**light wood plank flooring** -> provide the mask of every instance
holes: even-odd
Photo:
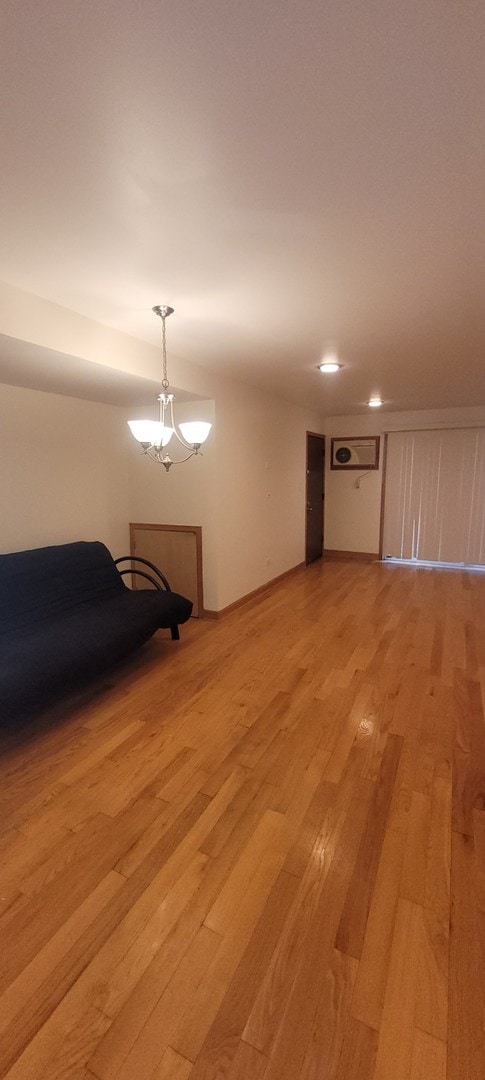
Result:
[[[303,570],[254,604],[217,623],[190,622],[177,644],[162,632],[133,659],[81,700],[58,708],[21,732],[4,734],[1,756],[0,925],[0,1076],[15,1080],[403,1080],[485,1080],[485,575],[333,562]]]

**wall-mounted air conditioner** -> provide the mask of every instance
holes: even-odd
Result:
[[[379,436],[368,437],[331,438],[331,469],[357,469],[361,470],[378,469],[379,461]]]

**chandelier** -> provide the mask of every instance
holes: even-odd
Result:
[[[159,420],[132,420],[127,422],[135,439],[141,444],[143,453],[164,466],[167,473],[172,465],[185,462],[195,455],[199,455],[201,446],[207,438],[212,425],[208,422],[192,421],[181,423],[177,426],[174,419],[173,410],[174,394],[170,392],[170,388],[167,371],[166,336],[165,322],[168,316],[175,310],[167,305],[157,305],[151,309],[162,321],[162,391],[158,397],[159,405]],[[174,460],[165,449],[174,436],[185,450],[189,451],[185,456]]]

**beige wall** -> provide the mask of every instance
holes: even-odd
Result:
[[[275,398],[263,395],[245,386],[225,380],[216,380],[213,386],[217,394],[216,401],[177,405],[177,415],[211,419],[214,425],[200,459],[194,459],[168,473],[135,451],[130,469],[130,504],[134,520],[170,524],[202,525],[203,534],[204,606],[212,610],[219,610],[305,560],[305,498],[306,430],[323,431],[322,419]]]
[[[361,474],[352,471],[346,472],[330,470],[330,438],[365,435],[382,435],[387,431],[463,426],[485,425],[485,407],[387,413],[378,411],[360,416],[329,417],[325,422],[325,432],[327,436],[326,496],[325,501],[325,549],[378,553],[379,548],[382,482],[383,470],[383,442],[381,442],[381,453],[379,470],[366,472],[357,490],[354,485],[355,478]]]
[[[223,607],[305,560],[305,544],[306,430],[324,433],[323,418],[240,385],[237,395],[224,395],[217,410],[217,465],[218,526],[217,541],[219,606]]]
[[[5,552],[83,539],[88,540],[101,539],[115,556],[125,554],[129,547],[129,499],[126,478],[129,438],[122,429],[120,409],[57,395],[1,385],[0,393],[0,551]]]
[[[178,416],[196,415],[212,420],[213,428],[201,456],[166,473],[159,465],[143,457],[126,424],[127,410],[33,390],[0,385],[0,503],[1,509],[0,548],[2,552],[81,539],[102,539],[116,557],[129,550],[129,520],[203,526],[204,604],[217,611],[305,560],[305,479],[306,429],[324,431],[318,417],[238,384],[217,380],[218,400],[177,405]]]
[[[162,523],[200,524],[203,528],[205,605],[218,610],[304,560],[305,524],[305,429],[324,432],[321,418],[272,396],[265,395],[170,354],[170,376],[174,387],[212,401],[215,425],[200,461],[192,461],[166,475],[156,464],[139,457],[129,434],[116,436],[110,443],[114,453],[129,446],[127,520],[150,520]],[[72,356],[156,380],[160,372],[160,349],[0,282],[0,333],[47,348]],[[57,464],[52,472],[53,482],[63,486],[62,466]],[[64,529],[74,527],[75,512],[67,509]],[[45,448],[48,459],[57,462],[58,449]],[[19,516],[27,523],[30,516],[23,505]],[[36,544],[36,536],[49,530],[35,527],[32,532]],[[118,476],[118,501],[125,478]],[[15,477],[23,471],[14,465]],[[88,427],[92,414],[85,413]],[[56,503],[53,493],[47,501]]]
[[[485,424],[485,408],[480,408],[328,418],[324,423],[315,415],[227,380],[213,380],[217,400],[177,406],[179,413],[205,415],[214,425],[202,456],[166,473],[156,464],[142,457],[126,425],[126,410],[52,394],[6,386],[0,386],[0,507],[0,551],[6,551],[80,539],[102,539],[116,556],[128,552],[128,522],[132,520],[203,526],[204,606],[217,611],[304,560],[306,430],[318,430],[330,436],[380,434],[392,430]],[[357,490],[354,485],[356,474],[330,471],[327,451],[325,518],[325,548],[378,553],[379,543],[382,473],[382,453],[379,472],[366,472]]]

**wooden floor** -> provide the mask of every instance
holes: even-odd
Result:
[[[468,1080],[485,1080],[485,1062],[485,575],[338,562],[303,570],[250,608],[240,610],[221,623],[190,622],[177,644],[163,632],[91,697],[5,739],[1,756],[0,1076],[15,1080]]]

